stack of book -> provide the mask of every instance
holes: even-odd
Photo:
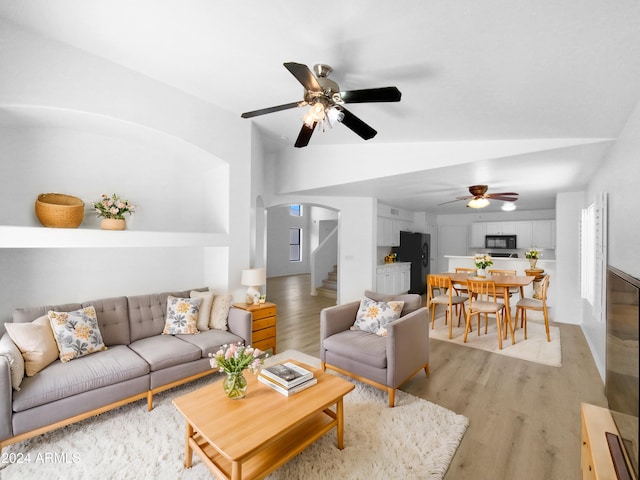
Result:
[[[270,367],[263,368],[258,376],[258,380],[273,389],[286,396],[292,395],[315,385],[317,381],[312,372],[304,368],[289,362],[281,363]]]

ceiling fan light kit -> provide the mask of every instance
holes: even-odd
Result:
[[[250,118],[261,115],[303,106],[310,105],[311,107],[304,116],[303,124],[295,144],[298,148],[307,146],[313,133],[318,125],[323,132],[337,124],[341,123],[365,140],[372,139],[378,132],[344,107],[344,103],[398,102],[401,98],[401,92],[395,87],[386,87],[347,91],[340,91],[339,85],[327,77],[333,68],[325,64],[317,64],[313,66],[315,74],[305,65],[293,62],[288,62],[283,65],[304,87],[304,100],[243,113],[241,118]]]
[[[467,203],[467,207],[473,208],[477,209],[484,208],[490,204],[490,202],[485,198],[474,198]]]

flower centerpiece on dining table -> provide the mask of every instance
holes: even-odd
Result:
[[[486,277],[485,269],[490,266],[493,265],[493,261],[490,255],[482,254],[476,254],[474,257],[474,262],[477,269],[477,277]]]
[[[226,378],[223,382],[223,388],[228,397],[232,399],[241,399],[246,395],[247,387],[247,383],[246,379],[243,375],[244,370],[248,369],[255,374],[259,373],[266,357],[262,351],[256,348],[249,346],[245,346],[239,342],[232,344],[225,344],[214,354],[209,354],[211,368],[218,369],[226,374]]]
[[[124,214],[132,215],[136,207],[127,200],[123,200],[115,193],[110,196],[106,194],[102,194],[101,199],[93,203],[94,208],[98,214],[98,217],[103,217],[101,228],[108,230],[124,230],[126,226]]]
[[[543,256],[540,250],[536,248],[529,248],[525,253],[525,258],[529,259],[531,269],[534,269],[536,266],[537,260]]]

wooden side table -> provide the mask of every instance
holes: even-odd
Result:
[[[255,348],[265,351],[271,348],[274,355],[276,354],[276,304],[268,302],[257,305],[242,303],[236,303],[232,306],[251,312],[252,316],[252,334],[251,345]]]

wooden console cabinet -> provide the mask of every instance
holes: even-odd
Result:
[[[252,333],[251,346],[264,351],[271,349],[273,354],[276,355],[276,304],[268,302],[262,304],[256,305],[244,303],[237,303],[232,306],[251,312],[252,316]]]
[[[630,471],[630,477],[618,477],[614,465],[606,437],[606,431],[619,436],[618,430],[608,409],[588,404],[582,403],[581,408],[582,429],[581,442],[581,480],[615,480],[619,478],[629,478],[636,480],[635,475]],[[626,452],[622,451],[626,461],[629,462]]]

